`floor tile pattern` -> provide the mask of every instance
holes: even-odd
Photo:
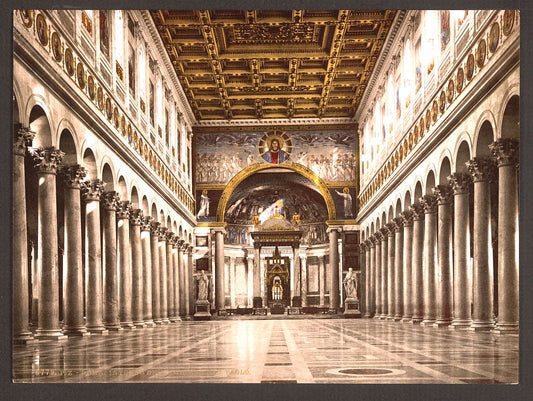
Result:
[[[416,326],[394,322],[359,319],[287,319],[277,320],[219,320],[204,322],[184,322],[118,333],[102,337],[71,338],[65,343],[44,342],[28,345],[15,345],[13,351],[13,378],[15,382],[63,382],[68,383],[109,382],[266,383],[410,383],[491,384],[518,382],[518,336],[462,331]]]

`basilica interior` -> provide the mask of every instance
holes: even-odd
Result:
[[[12,381],[32,383],[279,383],[510,384],[519,383],[519,262],[518,257],[520,102],[520,13],[516,10],[17,10],[13,11],[13,78]]]

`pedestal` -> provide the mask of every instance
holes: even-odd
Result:
[[[197,300],[195,303],[195,307],[194,320],[210,320],[211,318],[210,307],[210,302],[206,300]]]
[[[345,318],[361,318],[361,314],[360,310],[359,301],[358,299],[351,298],[347,298],[344,303],[345,308],[344,309],[344,313],[343,313]]]

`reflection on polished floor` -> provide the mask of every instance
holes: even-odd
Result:
[[[288,319],[284,320],[220,320],[205,322],[185,322],[119,333],[112,333],[108,336],[71,339],[62,344],[42,342],[36,345],[14,346],[13,373],[15,382],[142,382],[281,383],[446,383],[455,384],[472,383],[489,384],[518,382],[518,336],[500,336],[488,333],[462,332],[383,321],[361,319],[355,320]]]

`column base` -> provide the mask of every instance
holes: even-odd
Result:
[[[135,329],[133,322],[121,322],[120,324],[123,329],[128,330]]]
[[[517,324],[512,324],[498,323],[492,332],[495,334],[505,335],[506,334],[515,334],[515,335],[519,334],[519,325]]]
[[[412,317],[410,316],[404,316],[403,318],[402,316],[401,322],[404,323],[410,323],[412,321]]]
[[[411,319],[411,323],[414,325],[418,325],[422,323],[423,319],[424,318],[418,317],[414,317]]]
[[[170,320],[167,318],[163,318],[162,320],[162,324],[170,324]]]
[[[485,322],[481,321],[473,321],[469,329],[469,331],[480,332],[486,331],[490,331],[494,329],[494,325],[492,322],[486,321]]]
[[[37,330],[37,334],[36,332],[34,339],[41,341],[54,341],[61,342],[66,341],[68,340],[68,336],[64,335],[60,330]]]
[[[160,325],[162,324],[162,320],[158,319],[154,319],[154,324],[156,325]]]
[[[27,331],[27,332],[20,333],[13,338],[13,344],[18,345],[27,345],[34,344],[38,343],[38,340],[36,340],[31,332]]]
[[[385,314],[381,314],[379,317],[380,320],[385,320],[387,319],[387,315]]]
[[[449,329],[454,330],[468,330],[470,327],[472,323],[473,322],[469,319],[466,319],[462,320],[452,320],[452,322],[450,326],[449,325]]]
[[[123,329],[120,325],[119,323],[115,323],[111,324],[105,324],[104,327],[109,331],[115,331],[113,332],[123,331]]]
[[[70,330],[66,329],[68,330],[63,330],[63,334],[67,335],[69,337],[81,337],[81,338],[85,337],[89,337],[91,334],[91,333],[84,329],[85,330],[76,330],[72,329]]]
[[[437,320],[434,324],[433,326],[435,327],[442,328],[450,326],[451,322],[451,320]]]
[[[146,327],[153,327],[155,326],[155,322],[152,320],[145,320],[144,322]]]
[[[193,317],[189,315],[182,317],[182,321],[192,321],[193,319]]]
[[[394,316],[390,316],[390,315],[386,317],[386,320],[390,321],[394,321],[395,319],[395,317]]]
[[[429,327],[433,327],[433,325],[437,322],[435,321],[437,320],[433,319],[428,318],[430,319],[425,319],[419,324],[422,326]]]
[[[180,322],[182,320],[179,316],[177,317],[173,317],[169,318],[170,322],[173,323]]]
[[[395,315],[394,317],[394,321],[398,321],[397,322],[402,320],[402,316],[400,315]]]
[[[137,328],[145,328],[146,326],[144,321],[135,321],[137,322],[133,322],[134,326]]]
[[[379,313],[375,313],[377,314],[374,314],[372,318],[378,320],[381,318]]]
[[[104,326],[100,326],[98,327],[91,328],[89,327],[87,328],[89,332],[93,335],[107,336],[109,333],[110,332],[103,327]]]

